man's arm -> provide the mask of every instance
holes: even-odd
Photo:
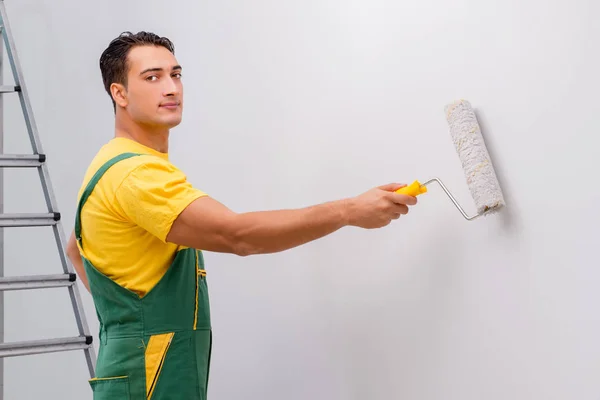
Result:
[[[415,197],[393,193],[397,189],[406,185],[400,184],[389,184],[368,191],[357,197],[329,202],[299,209],[251,212],[238,214],[212,198],[205,196],[193,201],[175,220],[166,239],[168,242],[209,251],[231,253],[243,256],[279,252],[316,240],[332,233],[346,226],[356,226],[369,229],[386,226],[393,220],[408,212],[408,205],[414,205],[417,201]]]
[[[89,292],[90,292],[89,284],[87,278],[79,250],[77,245],[75,236],[74,232],[72,232],[67,244],[66,252],[69,259],[70,259],[79,278]]]

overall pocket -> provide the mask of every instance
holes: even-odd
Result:
[[[130,400],[129,380],[129,376],[118,376],[120,377],[97,378],[93,378],[88,381],[92,389],[93,395],[93,400]]]

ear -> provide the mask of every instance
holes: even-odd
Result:
[[[110,85],[110,89],[112,97],[118,106],[123,107],[123,108],[127,106],[128,102],[127,96],[126,89],[122,84],[114,83]]]

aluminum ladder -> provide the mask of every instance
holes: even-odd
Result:
[[[93,337],[90,333],[76,281],[76,273],[66,254],[66,241],[46,162],[46,156],[42,148],[31,105],[6,12],[4,0],[0,0],[0,34],[4,38],[0,43],[0,66],[2,66],[3,51],[2,46],[6,47],[15,85],[5,86],[1,79],[2,72],[0,68],[0,95],[9,94],[18,94],[31,144],[33,154],[21,155],[3,154],[3,136],[2,101],[0,97],[0,384],[3,384],[3,359],[8,357],[84,349],[90,377],[94,378],[96,357],[92,343]],[[79,333],[76,337],[4,343],[4,291],[51,288],[64,287],[68,289]],[[4,277],[4,228],[13,227],[38,227],[41,226],[52,226],[63,270],[63,274],[32,276]],[[5,214],[3,207],[3,168],[37,168],[48,209],[47,213],[31,214]],[[0,392],[0,399],[3,399],[3,386]]]

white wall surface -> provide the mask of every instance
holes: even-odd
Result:
[[[509,205],[502,214],[467,223],[440,189],[433,187],[408,216],[382,230],[344,229],[322,240],[281,254],[245,258],[207,253],[215,336],[210,399],[439,400],[597,400],[600,396],[600,270],[597,258],[600,189],[597,185],[600,71],[600,3],[589,0],[557,1],[426,0],[190,1],[79,1],[5,0],[67,233],[72,229],[77,191],[87,165],[101,145],[113,136],[113,117],[110,101],[103,89],[97,62],[104,47],[123,30],[150,30],[174,39],[178,60],[183,64],[186,95],[184,123],[172,133],[171,156],[193,183],[237,211],[298,207],[361,193],[375,185],[440,176],[469,210],[474,208],[444,119],[444,104],[464,97],[474,104]],[[5,399],[91,399],[82,351],[5,359]],[[6,293],[6,341],[74,335],[76,329],[66,289]],[[5,274],[56,273],[60,268],[50,228],[6,229]],[[36,172],[6,170],[6,212],[45,212]],[[6,97],[5,153],[30,151],[16,98]],[[82,291],[90,327],[98,332],[91,297]],[[37,198],[25,194],[25,185],[36,189]]]

